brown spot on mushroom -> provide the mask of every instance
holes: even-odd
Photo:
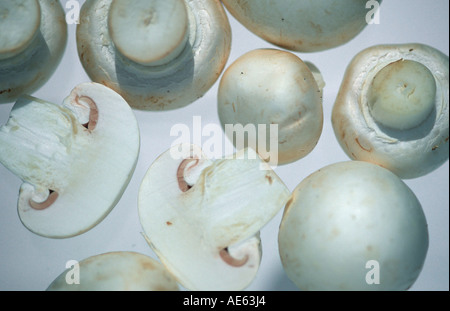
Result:
[[[53,204],[59,196],[58,193],[52,190],[48,191],[50,192],[48,198],[43,202],[39,203],[34,201],[35,200],[30,199],[29,202],[30,207],[36,210],[43,210],[47,208]]]
[[[265,178],[268,180],[269,184],[272,184],[273,180],[271,176],[269,175],[265,175]]]
[[[173,223],[169,221],[166,222],[167,226],[171,226]]]
[[[372,148],[369,148],[363,147],[358,138],[359,137],[355,138],[355,142],[357,143],[360,148],[368,152],[372,152]]]
[[[12,89],[10,88],[5,90],[0,91],[0,95],[4,93],[8,93],[12,92]]]
[[[233,258],[229,253],[228,250],[228,248],[223,248],[219,253],[220,256],[224,262],[233,267],[240,267],[244,265],[245,265],[249,258],[248,259],[248,255],[247,254],[244,258],[240,259]]]
[[[184,173],[187,165],[192,162],[194,161],[196,162],[194,166],[198,164],[199,160],[200,159],[189,158],[188,159],[184,159],[180,164],[177,170],[177,179],[179,188],[182,192],[186,192],[193,187],[187,183],[184,177]]]

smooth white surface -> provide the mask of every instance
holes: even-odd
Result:
[[[16,207],[18,191],[21,181],[0,165],[0,290],[44,290],[65,269],[66,261],[82,259],[108,251],[135,251],[157,258],[141,235],[142,229],[138,219],[137,206],[138,188],[149,165],[179,137],[169,135],[174,124],[186,124],[194,132],[193,117],[200,115],[203,129],[209,124],[220,125],[217,113],[217,82],[203,98],[182,109],[163,112],[151,112],[135,111],[141,129],[141,151],[135,173],[120,202],[101,223],[86,233],[70,239],[54,240],[35,235],[26,229],[19,220]],[[353,56],[361,50],[375,44],[416,42],[430,45],[449,55],[449,2],[445,0],[401,0],[385,1],[381,4],[379,24],[368,25],[362,33],[345,45],[328,51],[313,53],[294,53],[301,58],[315,64],[322,72],[326,85],[324,89],[324,126],[322,135],[316,148],[306,157],[289,165],[280,166],[275,170],[292,191],[302,179],[323,166],[348,159],[337,143],[331,125],[331,112],[345,69]],[[411,290],[449,290],[449,168],[448,161],[441,167],[427,176],[405,181],[421,202],[428,221],[430,240],[430,245],[424,268]],[[247,290],[297,290],[293,283],[287,279],[280,262],[277,245],[278,228],[282,215],[281,211],[262,231],[263,257],[258,275]],[[76,25],[69,25],[68,47],[60,65],[48,83],[32,95],[53,102],[61,102],[76,85],[89,80],[80,64],[76,50],[75,33]],[[232,49],[227,67],[242,54],[257,48],[275,47],[252,34],[238,23],[228,13],[233,33]],[[1,104],[0,109],[0,124],[6,123],[12,104]],[[224,145],[230,143],[223,137]],[[209,138],[204,135],[203,143]],[[61,0],[64,7],[67,1]]]

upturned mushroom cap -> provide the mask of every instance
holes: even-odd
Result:
[[[354,159],[375,163],[392,171],[402,178],[415,178],[430,173],[448,160],[449,154],[449,63],[448,56],[433,48],[422,44],[403,44],[401,45],[379,45],[368,48],[357,54],[348,66],[332,112],[332,124],[339,143],[348,156]]]
[[[0,6],[0,103],[13,102],[22,94],[30,94],[39,88],[48,80],[55,70],[61,59],[67,42],[67,27],[64,10],[58,0],[2,0]]]
[[[250,0],[246,1],[222,0],[228,10],[242,25],[261,38],[273,44],[286,49],[301,52],[316,52],[336,47],[346,43],[358,35],[367,25],[366,17],[369,12],[366,6],[368,0],[322,0],[306,1],[300,0],[296,1],[278,0]]]
[[[236,147],[243,144],[245,148],[249,146],[261,153],[270,148],[276,147],[278,151],[277,159],[268,159],[272,165],[289,163],[297,160],[305,156],[313,150],[321,135],[323,122],[322,93],[324,83],[316,67],[311,64],[310,67],[298,57],[290,52],[273,49],[256,49],[241,56],[226,69],[219,84],[218,97],[218,112],[221,123],[228,137]],[[233,133],[226,131],[226,125],[244,125],[251,124],[257,129],[260,124],[266,127],[265,137],[261,137],[256,130],[256,137],[249,137],[247,142],[240,142],[239,138],[233,139]],[[277,146],[271,145],[269,129],[271,125],[278,125]],[[259,150],[258,146],[262,146],[263,150]],[[263,146],[260,140],[265,140]],[[257,146],[250,146],[254,142]]]
[[[184,287],[191,290],[240,290],[249,285],[257,273],[261,258],[259,231],[282,207],[291,193],[269,166],[264,162],[250,148],[228,158],[213,161],[208,159],[194,146],[179,145],[173,147],[164,153],[151,165],[140,186],[138,203],[140,220],[149,243],[162,262]]]
[[[31,97],[22,97],[14,105],[7,123],[0,128],[0,162],[24,181],[21,187],[18,202],[18,210],[21,221],[32,232],[46,237],[61,238],[73,236],[87,231],[103,219],[119,200],[131,177],[135,167],[139,150],[139,129],[134,115],[130,107],[122,97],[105,86],[94,83],[85,83],[77,86],[61,105],[50,103]]]
[[[279,232],[279,249],[282,263],[287,275],[302,290],[406,290],[413,284],[421,272],[428,249],[428,235],[426,219],[420,204],[416,197],[403,181],[390,171],[370,163],[358,161],[349,161],[329,165],[317,171],[302,181],[294,190],[285,210]],[[375,261],[379,266],[371,266]]]
[[[111,88],[123,96],[133,108],[148,110],[164,110],[180,108],[191,103],[204,95],[216,81],[222,72],[229,55],[231,46],[231,31],[227,16],[220,2],[216,0],[142,0],[130,2],[121,0],[94,0],[85,2],[80,12],[80,24],[77,29],[77,44],[79,56],[83,66],[90,78],[95,82],[101,83]]]
[[[78,270],[79,274],[79,284],[67,282],[68,274],[70,278],[70,268],[58,276],[50,285],[46,291],[178,291],[179,288],[176,282],[161,264],[155,260],[145,255],[133,252],[120,251],[101,254],[90,257],[79,262]]]

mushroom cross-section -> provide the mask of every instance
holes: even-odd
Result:
[[[347,161],[329,165],[315,172],[303,180],[294,190],[284,212],[279,231],[279,250],[282,263],[287,275],[300,289],[316,291],[329,290],[377,290],[381,291],[394,290],[407,290],[415,281],[421,272],[428,249],[428,235],[427,222],[420,203],[408,186],[393,173],[377,165],[360,161]]]
[[[61,59],[66,46],[67,38],[67,27],[63,8],[58,0],[1,0],[0,5],[0,103],[13,102],[22,94],[30,94],[39,88],[48,80],[55,70]]]
[[[138,125],[133,112],[125,100],[111,89],[97,83],[83,83],[74,88],[70,95],[60,105],[47,102],[31,97],[21,97],[13,107],[8,122],[0,128],[0,163],[23,180],[18,200],[18,212],[21,220],[28,229],[39,235],[55,238],[64,238],[80,234],[90,229],[102,220],[116,204],[122,195],[134,171],[139,151],[140,142]]]
[[[449,59],[446,55],[432,47],[421,44],[402,44],[400,45],[378,45],[367,48],[356,55],[348,66],[332,111],[332,125],[338,141],[347,155],[353,159],[375,163],[392,171],[402,178],[415,178],[430,173],[449,159]]]
[[[315,52],[329,49],[339,46],[348,42],[359,34],[373,17],[381,1],[374,1],[376,6],[368,5],[371,1],[363,0],[316,0],[312,1],[300,0],[295,1],[281,0],[247,0],[243,1],[229,0],[221,0],[230,13],[244,26],[254,34],[275,45],[290,50],[302,52]]]
[[[138,206],[140,220],[147,240],[162,262],[184,287],[191,290],[240,290],[249,285],[258,271],[261,255],[259,232],[264,225],[271,220],[284,205],[290,193],[288,189],[270,167],[250,148],[223,159],[209,160],[195,146],[179,145],[173,147],[161,155],[151,166],[144,177],[139,191]]]
[[[58,276],[48,287],[46,291],[178,291],[179,288],[177,283],[164,267],[158,262],[150,257],[136,252],[116,251],[93,256],[83,260],[69,268]]]
[[[319,71],[314,65],[303,62],[300,58],[290,52],[274,49],[257,49],[246,53],[233,62],[226,70],[219,84],[218,97],[218,114],[223,128],[228,138],[237,148],[250,147],[257,151],[260,155],[272,165],[291,163],[309,154],[316,145],[321,135],[323,122],[322,93],[324,82]],[[239,126],[246,130],[246,134],[238,135]]]
[[[122,95],[133,108],[148,110],[164,110],[180,108],[191,103],[204,95],[216,81],[222,72],[229,55],[231,46],[231,31],[228,19],[220,1],[212,0],[137,0],[130,2],[126,0],[91,0],[83,5],[80,15],[80,24],[77,29],[77,44],[79,57],[86,72],[93,81],[104,84]]]

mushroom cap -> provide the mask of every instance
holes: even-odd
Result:
[[[30,231],[43,236],[55,238],[64,238],[80,234],[90,229],[102,220],[116,204],[122,195],[134,171],[139,151],[139,130],[134,114],[129,106],[121,96],[105,86],[94,83],[83,83],[76,87],[61,105],[50,103],[31,97],[21,97],[13,107],[8,122],[0,128],[0,162],[25,182],[21,185],[18,203],[19,218]]]
[[[165,152],[151,165],[142,182],[139,192],[138,205],[140,221],[150,245],[165,266],[184,287],[191,290],[240,290],[249,285],[257,273],[261,258],[259,231],[282,207],[291,193],[269,166],[259,158],[253,150],[247,149],[228,158],[211,161],[197,147],[189,145],[177,145]]]
[[[109,32],[108,21],[109,11],[112,0],[93,0],[84,3],[80,15],[80,23],[77,28],[77,44],[79,57],[86,72],[93,81],[103,84],[111,88],[123,96],[133,108],[145,110],[165,110],[174,109],[186,106],[204,95],[216,81],[222,72],[228,58],[231,46],[231,30],[228,19],[222,5],[219,1],[202,0],[185,0],[189,26],[186,45],[180,54],[165,64],[149,66],[130,60],[119,52],[114,43]]]
[[[406,290],[415,282],[423,266],[428,248],[428,235],[426,219],[420,204],[415,195],[401,179],[388,170],[370,163],[358,161],[348,161],[333,164],[320,169],[303,180],[294,190],[290,200],[285,209],[279,232],[279,250],[282,263],[287,275],[300,289],[309,290]],[[371,271],[367,265],[373,261],[378,262],[379,284],[370,284],[366,278],[371,276]]]
[[[116,252],[111,252],[93,256],[85,259],[79,262],[79,284],[67,282],[67,277],[70,272],[70,268],[65,271],[56,278],[48,287],[46,291],[178,291],[179,288],[176,282],[160,263],[148,256],[135,252],[120,251]]]
[[[259,138],[258,130],[254,139],[244,143],[245,148],[255,142],[254,149],[260,152],[264,152],[268,146],[278,148],[278,159],[270,159],[271,164],[284,164],[295,161],[305,156],[313,150],[321,136],[323,121],[322,96],[323,81],[319,79],[320,75],[315,67],[311,68],[298,57],[292,53],[275,49],[256,49],[241,56],[226,69],[220,81],[218,93],[218,112],[221,123],[229,139],[238,147],[240,143],[239,138],[233,139],[234,134],[226,130],[226,126],[239,124],[243,126],[253,124],[256,128],[260,125],[265,125],[267,131],[271,125],[278,125],[277,146],[272,146],[269,142],[271,133]],[[265,143],[261,149],[257,148],[260,143]]]
[[[316,0],[312,1],[260,0],[237,1],[233,0],[221,0],[230,13],[244,26],[256,35],[273,44],[286,49],[301,52],[315,52],[333,48],[346,43],[359,34],[367,26],[366,16],[368,12],[366,0]]]
[[[378,45],[367,48],[356,55],[348,66],[343,79],[332,113],[332,122],[335,134],[341,146],[348,156],[353,159],[375,163],[392,171],[399,176],[406,179],[419,177],[431,172],[443,164],[449,157],[449,61],[448,56],[429,46],[421,44],[403,44],[399,45]],[[379,117],[370,110],[371,94],[374,77],[389,65],[406,61],[416,62],[426,67],[434,80],[436,89],[432,110],[428,112],[421,108],[416,114],[422,118],[422,122],[413,121],[418,125],[411,128],[401,129],[401,125],[406,124],[406,118],[398,119],[398,129],[386,126],[378,121]],[[423,99],[424,74],[419,74],[419,78],[414,78],[411,73],[398,80],[399,87],[392,90],[385,89],[385,94],[392,94],[396,90],[402,91],[406,85],[411,89],[407,94],[408,100],[414,97]],[[404,99],[392,99],[392,105],[397,102]]]
[[[67,41],[67,25],[65,19],[65,14],[61,4],[58,0],[39,0],[35,1],[11,0],[1,1],[0,8],[2,12],[9,12],[0,16],[0,103],[13,102],[23,94],[30,94],[46,83],[56,69],[63,55]]]

